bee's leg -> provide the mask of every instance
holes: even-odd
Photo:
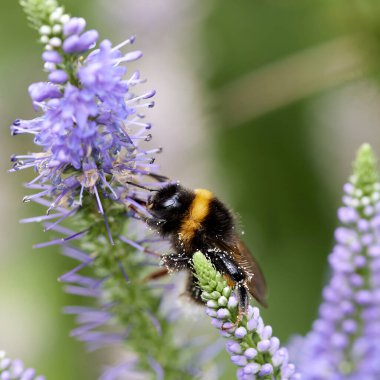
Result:
[[[246,281],[242,281],[238,283],[237,282],[236,286],[239,305],[239,310],[235,324],[238,325],[242,320],[244,315],[246,315],[248,311],[249,299],[249,297],[245,282]]]
[[[159,255],[161,259],[160,265],[164,267],[153,272],[145,277],[142,281],[145,282],[158,279],[165,276],[170,272],[183,270],[187,268],[189,259],[185,256],[181,256],[177,254],[170,254],[166,255]]]
[[[189,268],[189,262],[190,260],[188,256],[184,255],[180,255],[176,253],[172,254],[170,254],[162,255],[160,265],[164,266],[169,272],[174,271],[180,271]]]
[[[149,227],[151,227],[155,228],[161,224],[164,223],[164,220],[151,216],[146,215],[147,210],[146,212],[142,207],[144,206],[139,205],[140,209],[135,205],[131,204],[127,207],[140,217],[139,218],[139,219],[146,223]]]
[[[162,254],[145,246],[144,245],[137,242],[132,241],[126,238],[123,238],[122,236],[121,240],[139,251],[143,253],[145,253],[149,255],[161,258],[162,256]]]
[[[162,277],[166,276],[168,273],[168,269],[166,268],[161,268],[151,273],[145,277],[143,278],[142,282],[148,282],[148,281],[160,279]]]
[[[191,299],[193,301],[199,304],[204,305],[204,302],[201,297],[202,291],[200,287],[199,287],[197,283],[197,279],[193,273],[189,273],[188,279],[186,285],[186,290],[185,294],[187,294]]]
[[[240,323],[243,317],[247,313],[249,302],[249,297],[246,284],[246,277],[242,269],[234,262],[225,253],[221,253],[217,255],[208,255],[217,270],[228,275],[232,281],[236,284],[235,286],[239,304],[239,310],[235,324],[236,325]]]
[[[161,225],[166,221],[164,220],[159,218],[153,217],[142,216],[142,219],[149,227],[156,228]]]

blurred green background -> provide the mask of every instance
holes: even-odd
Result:
[[[63,4],[69,13],[85,17],[90,28],[98,29],[102,37],[118,42],[133,34],[138,34],[137,47],[145,52],[140,70],[157,92],[157,106],[148,117],[154,124],[154,144],[164,146],[164,153],[160,158],[163,172],[190,187],[208,187],[222,197],[236,211],[246,240],[263,267],[269,286],[269,308],[262,313],[284,343],[293,334],[307,332],[317,311],[322,286],[327,275],[326,258],[333,244],[333,232],[343,184],[350,173],[353,157],[360,144],[367,141],[380,153],[380,97],[378,88],[380,32],[380,4],[374,0],[341,1],[317,0],[222,0],[205,2],[193,0],[178,1],[172,0],[65,0]],[[5,348],[11,357],[21,357],[49,379],[93,379],[100,370],[94,365],[95,355],[84,353],[83,346],[67,336],[74,324],[71,318],[60,313],[62,306],[79,302],[64,293],[56,279],[73,264],[51,250],[34,251],[31,246],[46,239],[38,225],[19,225],[18,219],[43,213],[43,209],[20,202],[25,192],[21,184],[33,176],[32,172],[8,175],[9,155],[34,149],[29,137],[10,138],[8,126],[17,117],[28,118],[34,115],[27,92],[29,83],[44,79],[36,34],[28,28],[23,13],[15,0],[0,0],[0,111],[2,115],[0,178],[1,182],[0,255],[0,348]],[[219,379],[231,379],[235,370],[231,365]]]

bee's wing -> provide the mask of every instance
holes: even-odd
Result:
[[[254,298],[263,306],[267,307],[266,296],[266,282],[262,271],[258,263],[251,253],[247,247],[244,242],[237,237],[236,248],[233,252],[234,257],[237,262],[248,272],[253,276],[250,279],[247,283],[249,291]]]
[[[267,307],[266,294],[266,282],[262,271],[258,263],[244,243],[239,237],[235,236],[232,245],[221,239],[216,241],[214,240],[207,242],[210,246],[214,245],[221,250],[231,255],[236,262],[241,267],[251,276],[247,283],[248,289],[250,293],[262,306]]]

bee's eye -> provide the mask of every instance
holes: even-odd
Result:
[[[177,194],[169,198],[162,203],[162,206],[165,208],[174,208],[178,206],[178,196]]]

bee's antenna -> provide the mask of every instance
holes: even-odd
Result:
[[[169,180],[169,178],[163,175],[152,173],[151,173],[148,175],[160,182],[164,182],[168,180]]]
[[[146,190],[153,192],[158,191],[158,189],[152,189],[136,183],[130,181],[126,181],[126,183],[137,187]]]

